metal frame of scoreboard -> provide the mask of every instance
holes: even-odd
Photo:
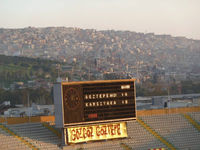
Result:
[[[116,122],[132,120],[136,120],[136,96],[135,83],[135,79],[124,79],[120,80],[102,80],[92,81],[70,82],[62,82],[54,84],[54,94],[55,116],[55,124],[57,128],[63,128],[63,137],[65,137],[64,142],[66,144],[66,128],[85,125],[104,123]]]

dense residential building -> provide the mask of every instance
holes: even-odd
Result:
[[[55,27],[41,28],[27,27],[29,28],[17,29],[0,29],[0,54],[14,56],[23,56],[35,58],[43,58],[47,59],[58,60],[65,63],[67,67],[61,67],[61,71],[65,72],[68,76],[70,80],[91,80],[98,79],[131,78],[137,78],[140,83],[151,79],[155,84],[157,81],[162,82],[175,82],[177,83],[183,80],[188,79],[195,80],[200,78],[200,67],[199,63],[200,51],[200,41],[196,40],[188,39],[184,37],[173,37],[169,35],[156,35],[153,33],[146,33],[148,34],[125,31],[115,31],[113,30],[99,31],[91,29],[69,28],[63,27]]]

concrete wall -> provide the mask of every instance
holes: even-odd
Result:
[[[199,106],[197,107],[193,107],[177,108],[165,109],[161,109],[145,110],[141,110],[137,111],[137,116],[145,116],[158,115],[173,114],[181,113],[194,112],[198,112],[200,111],[200,107]]]
[[[141,110],[137,111],[137,116],[143,116],[160,115],[170,114],[179,113],[196,112],[200,112],[200,108],[199,106],[197,107],[180,108],[165,109],[161,109],[147,110]],[[29,117],[14,117],[4,118],[0,118],[0,123],[6,122],[7,120],[7,124],[16,124],[32,122],[55,122],[55,116],[37,116],[33,117],[30,117],[30,120]]]
[[[33,122],[31,123],[38,122],[55,122],[55,116],[36,116],[34,117],[29,117],[31,118],[27,117],[12,117],[4,118],[0,118],[0,123],[7,122],[7,124],[17,124],[24,123]]]

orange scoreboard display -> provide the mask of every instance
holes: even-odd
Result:
[[[128,79],[126,80],[106,80],[100,81],[66,82],[61,82],[62,111],[63,115],[63,120],[64,126],[76,125],[103,122],[120,121],[134,119],[136,118],[136,112],[135,89],[135,79]]]

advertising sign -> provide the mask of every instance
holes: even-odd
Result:
[[[117,122],[119,123],[106,124],[96,125],[86,126],[67,128],[68,142],[69,143],[77,143],[91,141],[101,140],[119,138],[123,138],[127,137],[127,133],[126,124],[125,122]]]

